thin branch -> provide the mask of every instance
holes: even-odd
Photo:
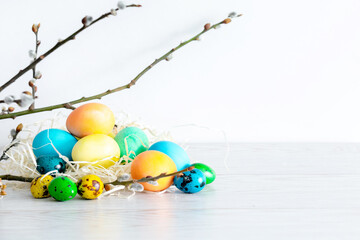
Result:
[[[36,108],[32,110],[27,110],[1,115],[0,116],[0,120],[3,119],[11,118],[15,119],[17,117],[30,114],[41,112],[55,110],[53,109],[66,108],[67,104],[73,105],[84,102],[92,100],[99,99],[107,95],[127,89],[131,88],[141,77],[153,67],[163,60],[170,60],[173,52],[174,52],[191,42],[199,40],[200,36],[212,29],[218,28],[221,24],[227,24],[232,21],[228,17],[226,19],[214,25],[210,26],[210,24],[206,24],[203,30],[199,33],[193,37],[186,41],[181,43],[177,46],[166,53],[159,58],[155,60],[148,66],[144,69],[133,79],[129,83],[119,87],[112,89],[106,91],[92,96],[79,98],[79,99],[55,105],[45,107],[41,108]]]
[[[5,160],[9,159],[8,158],[6,154],[11,148],[16,146],[17,144],[17,142],[13,141],[16,139],[13,139],[9,146],[5,149],[4,150],[1,156],[0,157],[0,161]]]
[[[169,174],[164,173],[159,175],[155,177],[148,177],[137,180],[132,180],[120,182],[116,181],[108,184],[117,185],[129,185],[138,182],[138,183],[142,182],[146,182],[155,181],[161,178],[175,176],[182,173],[186,171],[190,171],[194,169],[194,167],[190,167],[183,170]],[[5,175],[0,175],[0,179],[5,180],[13,181],[30,182],[34,179],[32,178],[20,176],[18,176],[7,174]]]
[[[15,99],[13,102],[19,105],[20,105],[21,101],[21,99]],[[0,103],[5,103],[5,101],[4,100],[0,100]]]
[[[17,146],[18,142],[17,143],[16,139],[18,135],[22,130],[23,128],[23,124],[20,123],[16,128],[16,129],[10,130],[15,132],[13,133],[12,134],[12,139],[9,145],[5,150],[4,148],[2,155],[0,157],[0,161],[3,160],[9,159],[8,158],[6,154],[11,148]]]
[[[30,182],[34,179],[32,178],[24,177],[20,176],[16,176],[7,174],[8,175],[0,175],[0,179],[2,180],[17,181],[26,182]]]
[[[28,66],[21,70],[14,76],[4,84],[0,87],[0,92],[1,92],[6,88],[13,83],[24,74],[33,68],[46,57],[63,45],[68,42],[75,39],[76,36],[84,30],[88,28],[97,22],[107,17],[113,13],[111,11],[102,15],[87,25],[85,24],[80,28],[72,34],[65,39],[61,41],[60,41],[54,46],[46,52],[40,56],[36,58],[37,59],[28,65]],[[125,7],[141,7],[141,5],[131,4],[132,5],[128,5]],[[119,8],[116,8],[115,11],[119,11]]]
[[[118,185],[122,185],[127,186],[134,183],[139,183],[144,182],[142,183],[148,182],[155,181],[162,178],[175,176],[180,174],[184,172],[193,170],[195,168],[192,166],[179,171],[168,174],[167,173],[163,173],[157,176],[153,177],[148,177],[142,178],[138,180],[119,181],[115,181],[107,184]],[[107,185],[106,183],[105,185]]]
[[[34,58],[33,60],[35,61],[37,57],[38,53],[38,49],[40,44],[40,41],[38,39],[38,33],[40,24],[36,26],[36,31],[34,31],[35,37],[35,53]],[[31,83],[30,86],[32,90],[32,94],[33,102],[29,107],[29,111],[30,110],[35,108],[35,96],[37,87],[36,87],[34,83]],[[33,79],[35,79],[37,78],[36,73],[36,65],[35,65],[32,70],[33,75]]]

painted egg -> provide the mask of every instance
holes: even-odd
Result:
[[[133,160],[136,156],[145,151],[149,148],[149,142],[148,138],[144,132],[139,128],[135,127],[127,127],[123,129],[116,135],[115,140],[119,146],[121,150],[121,154],[120,157],[127,156]]]
[[[66,162],[62,159],[57,156],[43,156],[36,159],[37,165],[36,170],[41,174],[45,174],[51,171],[53,171],[55,170],[60,173],[64,173],[66,169]]]
[[[174,185],[180,190],[185,193],[196,193],[202,190],[206,184],[206,178],[204,174],[198,169],[192,169],[194,170],[184,172],[179,176],[175,176],[174,181]]]
[[[53,179],[53,177],[49,175],[48,175],[44,177],[43,175],[37,177],[32,180],[30,188],[31,193],[34,198],[45,198],[50,197],[50,194],[48,190],[48,187],[50,183]]]
[[[197,163],[190,165],[193,166],[201,171],[202,171],[206,178],[206,184],[210,184],[211,183],[215,180],[216,176],[216,174],[214,170],[210,167],[204,164],[200,163]]]
[[[157,151],[146,151],[139,154],[133,161],[131,167],[131,174],[132,178],[137,180],[142,178],[149,177],[149,176],[154,177],[159,175],[163,173],[171,173],[176,172],[176,166],[172,159],[165,154],[161,152]],[[157,186],[149,183],[141,183],[144,187],[145,190],[157,192],[155,191],[161,191],[166,189],[171,186],[173,181],[173,177],[162,178],[157,180]]]
[[[59,129],[46,129],[37,134],[34,139],[32,144],[32,148],[34,153],[37,158],[44,156],[59,156],[57,150],[60,154],[65,156],[72,160],[71,155],[72,150],[77,141],[76,138],[69,133],[63,130]]]
[[[115,138],[116,134],[113,132],[109,132],[111,133],[106,134],[112,138]]]
[[[51,181],[49,187],[48,187],[50,195],[55,199],[58,201],[65,201],[73,199],[76,195],[77,193],[77,189],[76,185],[72,180],[68,178],[63,176],[59,176]]]
[[[154,150],[159,151],[166,154],[167,155],[173,160],[176,165],[178,171],[182,170],[190,166],[190,160],[187,154],[184,149],[177,144],[173,142],[167,141],[159,141],[150,146],[149,150]]]
[[[100,178],[98,176],[89,174],[85,176],[80,179],[77,183],[78,192],[80,196],[86,199],[95,199],[101,195],[104,189],[104,185]]]
[[[73,160],[80,163],[80,167],[88,165],[96,166],[100,166],[106,168],[111,166],[119,160],[120,154],[120,149],[118,145],[114,139],[106,135],[102,134],[92,134],[81,139],[76,143],[73,149],[72,154]]]
[[[72,111],[68,117],[66,122],[66,126],[69,132],[76,136],[80,138],[93,134],[109,134],[112,130],[115,124],[115,118],[113,113],[110,108],[103,104],[97,103],[88,103],[79,107]]]

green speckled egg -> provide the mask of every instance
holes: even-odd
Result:
[[[51,196],[58,201],[65,201],[73,199],[76,196],[77,192],[77,187],[75,183],[70,179],[66,177],[62,176],[61,176],[52,180],[48,188]]]
[[[215,180],[216,176],[216,174],[214,170],[210,167],[204,164],[200,163],[197,163],[190,165],[193,166],[197,169],[198,169],[203,172],[206,178],[206,184],[210,184],[211,183]]]
[[[149,146],[149,142],[148,138],[144,132],[139,128],[135,127],[127,127],[121,130],[120,130],[118,134],[114,138],[120,147],[121,153],[120,157],[127,156],[133,160],[136,156],[145,151],[148,150]]]

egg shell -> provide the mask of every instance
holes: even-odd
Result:
[[[210,167],[202,163],[197,163],[190,165],[193,166],[197,169],[198,169],[203,172],[206,178],[206,184],[210,184],[211,183],[215,180],[216,176],[216,174],[214,170]]]
[[[109,134],[112,130],[115,124],[115,118],[113,113],[110,108],[103,104],[97,103],[88,103],[79,107],[72,111],[68,117],[66,122],[66,126],[69,132],[76,136],[80,138],[93,134]]]
[[[139,128],[135,127],[127,127],[119,131],[119,133],[115,136],[115,140],[118,144],[121,150],[121,153],[120,157],[127,156],[130,158],[134,159],[136,156],[145,151],[149,148],[149,142],[148,138],[144,132]]]
[[[36,159],[37,167],[36,166],[37,171],[41,174],[45,174],[51,171],[57,170],[59,173],[64,173],[66,169],[66,162],[62,159],[57,156],[43,156]]]
[[[48,187],[53,178],[52,176],[48,175],[44,177],[44,174],[33,179],[31,183],[30,190],[33,197],[36,198],[40,199],[41,198],[45,198],[50,197],[50,194],[48,190]]]
[[[34,154],[37,158],[44,156],[59,156],[56,150],[62,155],[68,157],[70,161],[72,160],[71,153],[74,146],[77,142],[76,138],[69,133],[63,130],[59,129],[46,129],[37,134],[33,140],[32,147]]]
[[[165,154],[161,152],[157,151],[146,151],[139,154],[133,161],[131,165],[131,174],[132,178],[137,180],[142,178],[149,177],[149,176],[154,177],[159,175],[163,173],[171,173],[176,172],[176,166],[172,159]],[[157,180],[158,184],[157,186],[147,183],[141,183],[144,187],[145,190],[157,192],[155,191],[161,191],[166,189],[171,186],[173,181],[173,177],[167,177],[165,178],[161,178]]]
[[[104,185],[100,178],[95,175],[91,174],[83,177],[77,182],[77,186],[79,195],[83,198],[88,199],[95,199],[101,195],[104,189]]]
[[[149,150],[154,150],[162,152],[169,156],[174,162],[176,164],[177,170],[178,171],[182,170],[190,166],[190,160],[187,154],[184,149],[177,144],[173,142],[167,141],[159,141],[150,146]]]
[[[206,178],[202,171],[198,169],[192,169],[194,170],[184,172],[179,176],[175,176],[174,181],[174,185],[180,190],[185,193],[196,193],[202,190],[206,184]]]
[[[115,138],[116,134],[113,132],[111,132],[106,135],[110,136],[108,137]]]
[[[76,195],[77,193],[77,189],[76,185],[72,180],[68,178],[63,176],[59,176],[51,181],[49,187],[48,187],[50,195],[56,200],[59,201],[65,201],[73,199]]]
[[[73,160],[76,162],[87,162],[85,163],[79,163],[80,167],[88,165],[96,166],[100,166],[106,168],[111,166],[120,159],[120,149],[118,145],[115,140],[107,135],[101,134],[92,134],[81,139],[76,143],[73,149],[72,154]]]

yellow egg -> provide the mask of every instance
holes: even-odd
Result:
[[[68,117],[66,122],[66,126],[69,132],[75,136],[81,138],[93,134],[108,134],[112,131],[115,124],[115,118],[113,113],[110,108],[103,104],[97,103],[87,103],[77,108],[73,111],[71,113]]]
[[[101,195],[104,189],[104,185],[100,178],[95,175],[91,174],[83,177],[77,182],[78,193],[82,198],[89,199],[95,199]]]
[[[49,190],[48,192],[48,187],[53,178],[52,176],[48,175],[44,177],[44,175],[41,175],[41,176],[34,178],[31,183],[30,191],[34,198],[45,198],[50,197]]]
[[[115,138],[116,134],[112,132],[111,132],[106,135],[110,136],[111,138]]]
[[[120,149],[118,145],[114,139],[104,134],[92,134],[81,139],[76,143],[72,151],[72,157],[75,162],[79,162],[80,167],[88,165],[99,166],[106,168],[111,166],[120,159]]]

